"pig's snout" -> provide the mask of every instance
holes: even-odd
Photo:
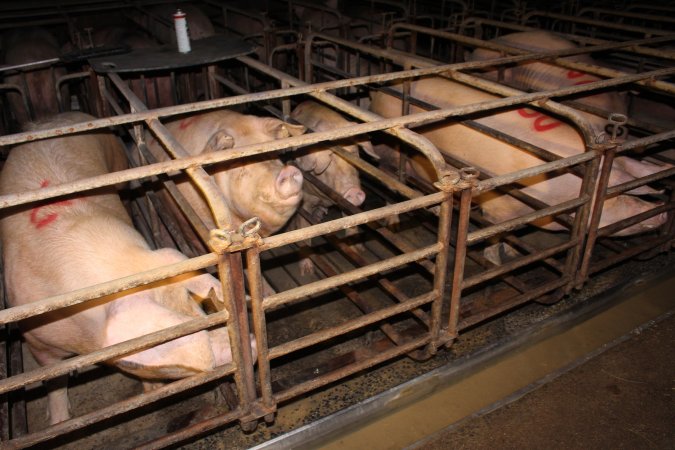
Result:
[[[355,206],[360,206],[364,202],[366,195],[360,188],[356,187],[352,187],[345,192],[343,196],[345,199]]]
[[[276,180],[276,191],[282,199],[287,199],[299,195],[302,191],[303,176],[299,169],[293,166],[285,166],[279,173]]]

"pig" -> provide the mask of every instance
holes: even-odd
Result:
[[[224,197],[233,221],[230,225],[235,229],[245,221],[255,216],[261,219],[260,235],[267,236],[281,228],[296,211],[302,198],[303,176],[298,168],[283,164],[272,155],[262,155],[253,162],[238,161],[214,165],[212,176]],[[305,130],[305,126],[289,124],[275,118],[241,114],[230,110],[219,110],[167,121],[166,126],[171,133],[191,155],[224,150],[231,148],[260,143],[302,134]],[[184,180],[177,183],[179,189],[188,200],[199,216],[210,229],[215,227],[211,213],[207,205],[189,181]],[[146,139],[150,151],[157,156],[165,153],[158,141],[148,132]]]
[[[310,151],[297,157],[294,161],[301,169],[312,174],[336,192],[342,195],[347,201],[355,206],[360,206],[365,200],[366,195],[361,188],[358,171],[353,166],[330,150],[331,143],[312,146]],[[346,119],[338,113],[314,101],[306,101],[299,104],[291,113],[291,117],[298,122],[317,132],[330,130],[355,124]],[[305,183],[303,189],[303,198],[301,208],[313,216],[317,221],[322,219],[333,202],[321,192],[310,184]],[[354,155],[358,156],[358,146],[373,157],[378,159],[369,140],[359,140],[355,144],[343,145],[344,149]],[[300,264],[301,271],[303,275],[313,272],[313,264],[309,258],[303,257]],[[294,220],[293,228],[301,228],[309,225],[301,215],[297,214]]]
[[[552,90],[602,80],[598,77],[590,74],[568,69],[551,64],[539,62],[524,62],[504,70],[504,82],[523,89],[540,90]],[[628,97],[626,93],[611,90],[591,95],[586,95],[576,99],[580,104],[590,106],[607,112],[607,117],[600,117],[593,114],[580,112],[598,134],[605,132],[609,122],[606,120],[610,113],[628,114]],[[545,31],[529,31],[510,34],[494,39],[494,42],[536,52],[573,49],[577,47],[574,43],[553,33]],[[635,177],[641,177],[655,173],[668,166],[664,165],[660,166],[622,156],[615,158],[615,166]],[[483,60],[499,57],[496,52],[479,48],[470,55],[469,60]],[[596,65],[599,65],[589,54],[567,56],[562,59]],[[496,69],[486,73],[489,78],[497,79]],[[619,141],[625,140],[627,136],[620,136]]]
[[[504,82],[520,88],[539,91],[556,89],[588,83],[602,79],[591,74],[576,71],[545,62],[522,62],[513,67],[509,67],[504,70]],[[572,49],[578,47],[572,42],[549,31],[529,31],[508,34],[489,41],[534,52],[540,52]],[[617,113],[626,115],[628,111],[626,94],[614,91],[610,91],[592,95],[587,95],[577,99],[579,103],[597,108],[610,113]],[[500,57],[496,51],[478,48],[469,55],[468,60],[484,60]],[[606,118],[584,113],[596,132],[600,133],[604,131],[607,124]],[[598,65],[590,55],[584,54],[561,58],[567,60]],[[497,70],[492,70],[485,74],[492,79],[497,79]]]
[[[20,73],[4,76],[4,83],[17,85],[22,87],[32,110],[32,115],[26,108],[19,94],[15,91],[6,91],[10,107],[16,123],[20,127],[32,120],[40,120],[59,112],[59,105],[56,87],[56,79],[66,74],[65,68],[55,64],[52,69],[48,67],[29,69],[24,72],[26,85],[23,85],[22,77]],[[15,65],[57,58],[60,56],[60,48],[56,38],[47,30],[42,28],[20,28],[7,32],[3,37],[4,61],[5,65]]]
[[[440,151],[462,160],[468,164],[496,175],[501,175],[542,164],[543,160],[518,148],[457,123],[450,124],[446,122],[422,127],[417,130],[437,146]],[[520,108],[483,117],[475,121],[543,148],[562,157],[567,157],[584,152],[583,141],[577,131],[565,123],[528,108]],[[443,107],[450,107],[492,100],[496,97],[465,85],[440,78],[426,78],[412,83],[411,95],[424,101]],[[574,174],[566,173],[561,175],[543,175],[523,181],[525,185],[521,191],[550,205],[573,199],[579,195],[581,179]],[[516,199],[491,190],[476,199],[487,218],[494,222],[501,222],[529,213],[532,209]],[[600,223],[601,227],[652,209],[657,205],[629,195],[622,195],[605,203]],[[372,111],[386,117],[394,117],[401,114],[401,100],[381,92],[375,92],[372,96]],[[660,214],[616,233],[620,236],[635,234],[653,229],[665,223],[666,215]],[[610,186],[629,181],[634,178],[619,168],[613,168],[610,178]],[[561,226],[548,218],[534,224],[548,230],[563,230]],[[420,112],[420,108],[412,107],[412,112]]]
[[[64,198],[3,210],[0,220],[0,239],[2,243],[8,301],[11,306],[22,305],[188,259],[182,253],[170,248],[153,250],[135,229],[114,187],[106,187]],[[195,300],[203,299],[212,292],[221,297],[222,289],[218,280],[209,274],[193,272],[63,309],[34,316],[19,322],[25,341],[39,365],[49,365],[74,355],[87,353],[206,315]],[[126,161],[121,141],[107,130],[22,144],[12,149],[0,175],[0,193],[8,194],[34,190],[125,169]],[[106,361],[125,372],[151,382],[181,378],[209,370],[232,360],[227,328],[219,327],[212,331],[202,331],[138,352]],[[65,379],[53,379],[60,387],[48,393],[50,423],[54,424],[68,419],[70,415]],[[68,125],[94,119],[86,114],[73,112],[61,114],[52,120],[36,125],[36,129]]]

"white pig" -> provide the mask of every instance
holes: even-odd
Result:
[[[310,173],[354,205],[359,206],[364,202],[366,195],[361,188],[358,170],[345,160],[333,152],[330,148],[333,144],[329,143],[313,145],[309,152],[303,154],[295,159],[298,166],[303,170]],[[317,132],[335,129],[355,124],[338,113],[314,101],[305,101],[297,106],[293,111],[291,117],[300,123]],[[305,183],[303,187],[304,192],[301,208],[310,214],[317,220],[321,220],[327,212],[328,208],[334,204],[328,197],[309,183]],[[344,145],[343,149],[358,157],[358,147],[362,148],[365,152],[376,158],[372,145],[368,140],[358,140],[356,144]],[[312,261],[307,258],[303,258],[300,265],[302,275],[313,271]],[[294,218],[294,228],[301,228],[309,225],[299,213]]]
[[[572,70],[549,63],[537,62],[522,62],[514,66],[506,68],[503,73],[505,83],[524,89],[529,89],[537,91],[551,90],[594,82],[603,79],[591,74]],[[589,95],[584,93],[574,99],[579,103],[605,111],[606,116],[602,117],[587,113],[580,112],[592,126],[596,133],[606,132],[609,113],[628,114],[628,98],[626,93],[611,90]],[[577,48],[576,44],[551,32],[543,31],[529,31],[510,34],[494,39],[493,42],[535,52],[562,50]],[[661,166],[623,156],[615,158],[615,166],[635,177],[640,177],[650,175],[671,166],[663,165]],[[499,57],[497,52],[478,48],[470,55],[469,60],[483,60]],[[599,65],[589,54],[583,54],[561,58],[593,65]],[[486,75],[493,79],[497,79],[497,70],[492,70]],[[627,136],[622,136],[618,139],[623,140]]]
[[[185,260],[185,256],[173,249],[166,248],[153,251],[135,229],[113,186],[50,201],[3,210],[0,225],[8,300],[11,306],[21,305]],[[102,348],[188,321],[205,315],[191,295],[205,298],[212,288],[220,296],[222,292],[219,281],[208,274],[194,272],[63,309],[34,316],[19,322],[25,339],[38,364],[49,365],[77,354],[86,354]],[[38,141],[13,148],[0,175],[0,193],[6,194],[29,191],[116,171],[127,167],[122,143],[109,131],[89,133]],[[146,380],[180,379],[232,361],[226,326],[212,331],[202,331],[132,354],[108,361],[124,371]],[[48,394],[50,423],[57,423],[71,417],[65,384],[59,387]],[[64,126],[93,119],[84,113],[66,113],[37,127]],[[68,380],[62,377],[53,381],[61,383]]]
[[[295,212],[302,198],[303,174],[295,167],[282,164],[274,155],[264,155],[244,162],[240,160],[218,164],[208,169],[223,194],[233,220],[232,226],[236,228],[245,221],[255,216],[259,217],[262,224],[260,232],[262,236],[270,235],[282,227]],[[166,126],[171,133],[191,155],[217,151],[289,137],[304,133],[305,127],[286,123],[275,118],[246,115],[227,110],[218,110],[169,121]],[[204,222],[210,229],[215,226],[209,208],[189,181],[177,182],[178,187]],[[155,155],[165,153],[159,143],[148,132],[147,137],[148,146]]]
[[[458,158],[475,167],[497,175],[505,174],[542,164],[543,160],[516,147],[457,123],[445,123],[427,125],[416,129],[437,146],[440,151]],[[563,158],[584,152],[583,141],[577,131],[565,123],[528,108],[514,110],[488,115],[475,121],[545,149]],[[426,78],[412,83],[411,95],[422,100],[441,107],[449,107],[494,100],[494,96],[462,84],[438,78]],[[543,175],[526,180],[526,185],[521,191],[548,204],[552,205],[578,197],[582,180],[574,174],[565,173],[561,175]],[[492,190],[477,199],[485,215],[493,222],[500,222],[518,217],[532,211],[530,207],[513,198]],[[604,226],[651,209],[657,205],[629,195],[622,195],[605,203],[600,225]],[[385,117],[394,117],[401,114],[401,101],[394,97],[377,91],[372,97],[372,110]],[[617,235],[627,235],[642,232],[660,226],[667,219],[664,213],[620,231]],[[615,167],[610,174],[610,186],[633,180],[632,176]],[[561,230],[562,226],[552,221],[540,221],[536,225],[551,230]],[[412,112],[421,112],[420,108],[412,107]]]

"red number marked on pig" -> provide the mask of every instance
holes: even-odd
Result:
[[[557,127],[561,125],[561,122],[558,121],[537,111],[530,110],[523,108],[517,110],[518,114],[522,117],[527,118],[534,118],[533,124],[535,131],[540,132],[548,131]]]
[[[179,127],[182,131],[183,130],[187,128],[194,122],[197,120],[197,116],[185,119],[184,119],[180,122]]]
[[[41,217],[39,214],[40,211],[43,206],[38,206],[38,207],[32,209],[30,216],[30,222],[34,225],[36,229],[40,229],[54,222],[58,218],[58,214],[54,212],[49,213]],[[44,206],[67,206],[72,205],[72,200],[65,200],[53,203]],[[43,180],[41,183],[41,188],[47,187],[49,184],[49,180]]]
[[[569,70],[566,74],[567,78],[572,79],[581,77],[585,75],[586,75],[586,73],[572,70]]]

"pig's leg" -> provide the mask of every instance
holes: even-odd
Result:
[[[298,242],[300,259],[299,263],[300,273],[303,276],[314,274],[315,269],[312,261],[309,256],[311,253],[311,239],[308,239]],[[300,229],[310,226],[310,224],[300,213],[296,213],[294,220],[294,229]]]
[[[68,379],[67,374],[43,382],[48,394],[48,415],[50,426],[58,423],[70,419],[70,405],[67,391]],[[31,352],[40,366],[48,366],[60,362],[61,358],[52,354],[51,350],[37,342],[29,342],[34,340],[30,339],[29,334],[25,334],[28,346]]]
[[[155,380],[183,378],[201,372],[211,370],[214,366],[215,360],[208,334],[203,331],[173,340],[143,351],[122,357],[114,361],[117,366],[126,371],[143,378]],[[194,318],[171,310],[156,303],[149,298],[151,292],[143,292],[115,300],[109,305],[106,320],[103,344],[108,346],[186,322]]]

